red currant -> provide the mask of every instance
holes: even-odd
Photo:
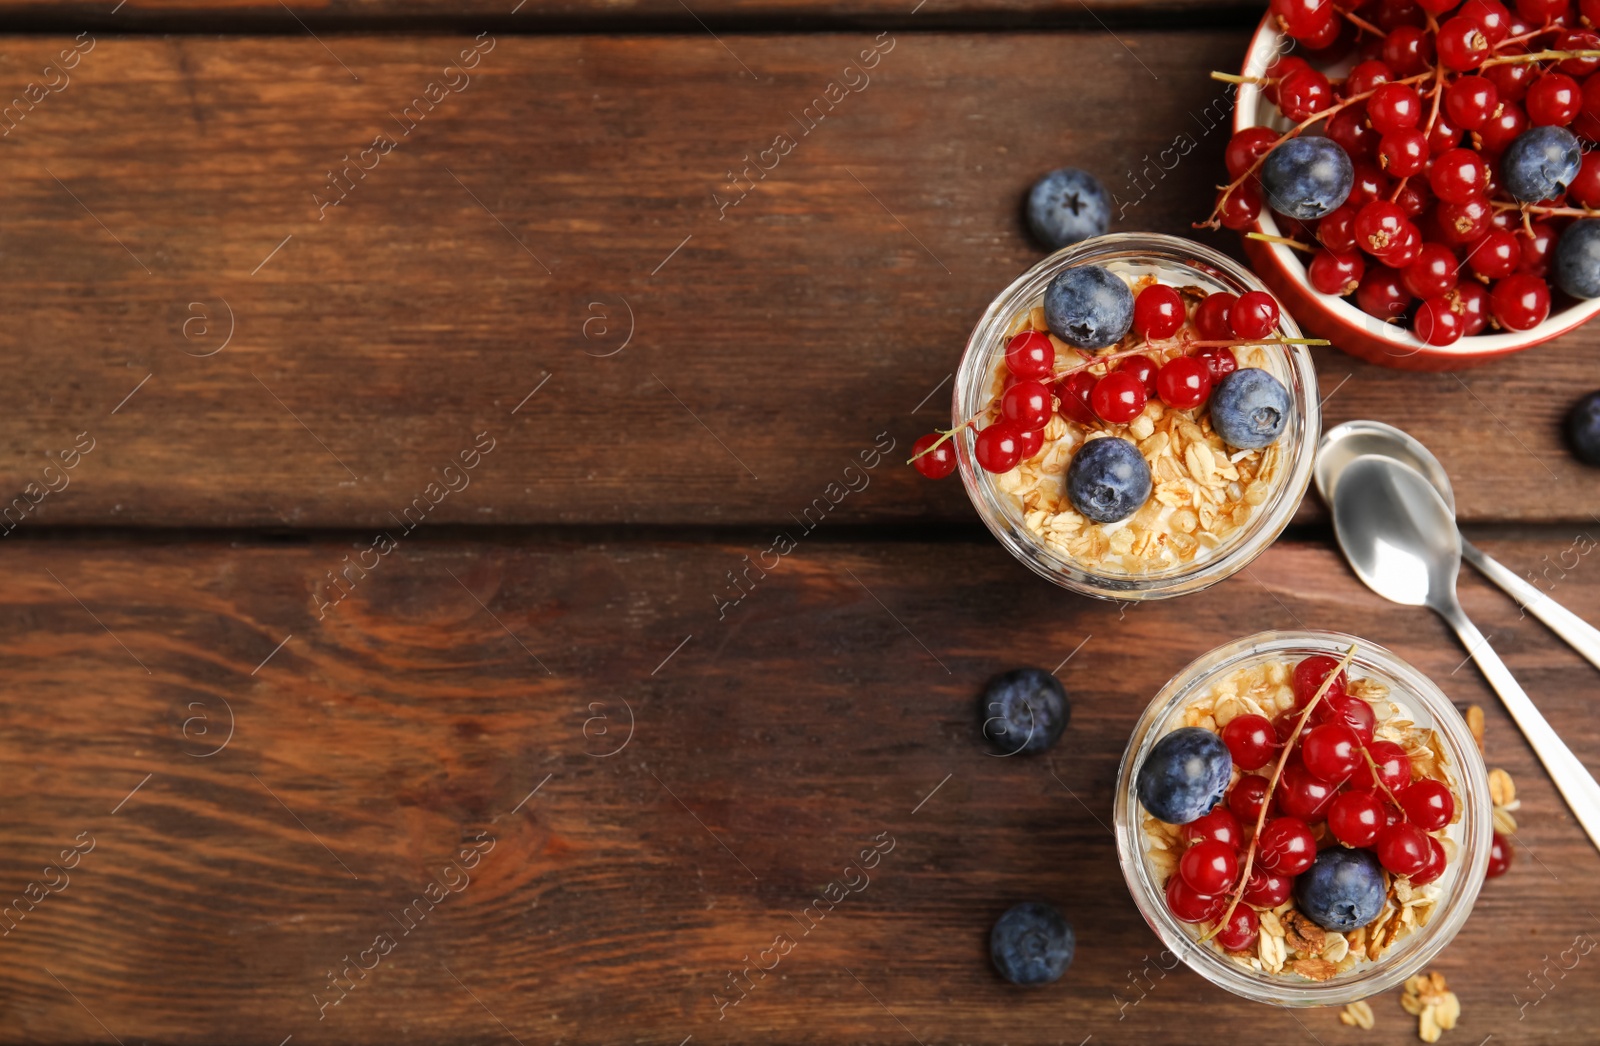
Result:
[[[1521,251],[1517,236],[1505,230],[1492,229],[1472,244],[1468,250],[1467,263],[1475,275],[1488,280],[1501,279],[1515,271],[1521,256]]]
[[[1186,311],[1182,298],[1176,289],[1166,284],[1154,283],[1141,290],[1135,299],[1132,326],[1138,337],[1153,340],[1169,339],[1185,323]]]
[[[1437,155],[1456,147],[1461,143],[1463,130],[1451,122],[1446,114],[1441,112],[1434,120],[1431,128],[1427,134],[1431,153]]]
[[[1001,398],[1001,416],[1018,431],[1023,432],[1042,430],[1055,412],[1050,388],[1039,381],[1023,380],[1006,387]]]
[[[1600,153],[1592,150],[1584,153],[1579,173],[1573,180],[1568,189],[1568,201],[1581,207],[1592,208],[1600,207]]]
[[[1293,817],[1282,817],[1265,824],[1258,841],[1258,859],[1265,870],[1288,876],[1298,875],[1307,870],[1315,860],[1316,854],[1315,838],[1306,822]]]
[[[1482,76],[1470,75],[1461,77],[1452,83],[1446,90],[1444,101],[1445,112],[1455,124],[1467,130],[1478,130],[1500,106],[1499,92],[1492,81]]]
[[[1431,856],[1427,833],[1412,823],[1403,822],[1383,829],[1379,834],[1376,850],[1380,862],[1384,868],[1396,875],[1409,876],[1425,868]]]
[[[1226,347],[1210,346],[1199,350],[1195,358],[1204,364],[1212,380],[1213,385],[1227,375],[1237,369],[1237,360],[1232,350]]]
[[[1242,231],[1252,228],[1259,219],[1264,202],[1258,182],[1246,182],[1220,194],[1218,206],[1219,220],[1224,227],[1234,231]]]
[[[1357,249],[1354,227],[1354,221],[1361,208],[1358,204],[1347,202],[1322,218],[1318,223],[1316,231],[1317,239],[1330,250],[1337,252],[1348,252]]]
[[[1242,770],[1254,770],[1265,766],[1271,759],[1277,746],[1276,738],[1271,721],[1262,715],[1244,714],[1231,719],[1221,732],[1221,738],[1228,748],[1234,764]]]
[[[1440,64],[1451,71],[1462,72],[1478,68],[1491,53],[1491,44],[1479,24],[1472,19],[1463,15],[1457,15],[1446,20],[1439,28],[1436,44]]]
[[[1457,14],[1470,18],[1481,27],[1491,45],[1496,45],[1507,37],[1512,19],[1510,12],[1499,0],[1466,0],[1459,10]]]
[[[1231,328],[1228,321],[1228,315],[1237,296],[1227,292],[1216,292],[1207,296],[1196,309],[1194,325],[1203,340],[1223,341],[1231,339]]]
[[[1401,25],[1406,25],[1420,27],[1426,25],[1427,13],[1413,0],[1384,0],[1378,5],[1376,21],[1379,27],[1386,33]],[[1381,41],[1377,41],[1380,50]]]
[[[1520,16],[1535,25],[1546,23],[1566,14],[1569,7],[1569,0],[1515,0],[1515,9]]]
[[[1557,34],[1552,49],[1564,51],[1600,50],[1600,34],[1590,29],[1570,29]],[[1590,75],[1600,68],[1600,59],[1579,57],[1566,59],[1558,63],[1557,67],[1561,72],[1573,77],[1582,78]]]
[[[1225,162],[1231,179],[1238,179],[1275,145],[1280,135],[1267,127],[1251,127],[1239,131],[1232,135],[1225,149]],[[1159,286],[1177,296],[1173,289],[1162,284],[1154,284],[1139,293],[1142,295]],[[1135,327],[1138,322],[1136,311]]]
[[[1320,28],[1305,36],[1298,38],[1309,51],[1316,52],[1320,61],[1331,61],[1339,59],[1353,42],[1352,35],[1344,33],[1344,21],[1331,13]],[[1341,42],[1345,44],[1343,51],[1333,46]]]
[[[1559,72],[1547,72],[1529,86],[1525,101],[1525,108],[1530,122],[1535,126],[1566,126],[1578,113],[1581,106],[1581,95],[1578,83],[1571,77]]]
[[[1320,31],[1324,23],[1335,15],[1332,0],[1271,0],[1269,7],[1280,27],[1286,34],[1297,39],[1302,39]]]
[[[1302,752],[1305,768],[1318,779],[1336,786],[1343,783],[1363,761],[1360,751],[1361,742],[1355,731],[1349,727],[1338,723],[1327,723],[1305,732]]]
[[[1202,896],[1194,892],[1184,881],[1181,875],[1173,874],[1166,884],[1166,898],[1168,906],[1176,918],[1183,922],[1199,924],[1219,916],[1227,903],[1227,898]]]
[[[1530,234],[1528,225],[1519,229],[1515,232],[1520,250],[1517,271],[1536,276],[1545,276],[1557,237],[1552,226],[1545,221],[1533,221]]]
[[[1308,267],[1308,279],[1314,289],[1325,294],[1345,296],[1355,291],[1365,270],[1365,263],[1359,252],[1337,252],[1330,250],[1320,250],[1313,257]]]
[[[927,434],[917,439],[913,446],[913,466],[925,477],[931,479],[939,479],[949,475],[955,468],[957,463],[952,440],[946,440],[933,450],[928,450],[943,437],[936,432]]]
[[[1533,78],[1535,70],[1533,63],[1519,63],[1497,64],[1485,70],[1484,75],[1493,81],[1499,92],[1502,102],[1521,102]]]
[[[1319,726],[1329,723],[1341,723],[1353,730],[1362,744],[1371,743],[1375,731],[1376,717],[1371,705],[1363,699],[1348,694],[1330,695],[1324,697],[1312,714],[1311,724]]]
[[[1506,873],[1512,863],[1513,851],[1510,843],[1503,838],[1499,832],[1494,832],[1490,852],[1488,863],[1485,874],[1486,878],[1496,878]]]
[[[1327,77],[1314,69],[1307,68],[1294,71],[1279,82],[1279,108],[1291,122],[1299,123],[1331,106],[1335,100],[1334,91]]]
[[[1399,745],[1388,741],[1374,741],[1366,747],[1366,752],[1378,769],[1378,780],[1374,781],[1371,767],[1365,756],[1348,783],[1352,789],[1379,790],[1380,784],[1395,793],[1410,784],[1411,768],[1409,757]]]
[[[1049,374],[1055,358],[1055,350],[1048,336],[1044,332],[1030,330],[1022,332],[1012,337],[1008,343],[1005,354],[1006,366],[1010,373],[1020,378],[1037,379]]]
[[[1396,78],[1389,67],[1379,60],[1367,60],[1359,63],[1351,69],[1344,82],[1344,92],[1347,98],[1373,90],[1382,84],[1391,82]]]
[[[1364,106],[1360,103],[1354,103],[1341,110],[1329,119],[1326,125],[1326,135],[1341,147],[1353,159],[1366,159],[1372,156],[1382,135],[1368,124]]]
[[[1238,858],[1234,848],[1224,843],[1208,839],[1191,846],[1180,859],[1178,871],[1189,887],[1195,892],[1204,896],[1213,896],[1224,893],[1236,882],[1238,873]]]
[[[1441,201],[1435,211],[1440,235],[1446,244],[1461,245],[1469,243],[1481,236],[1490,226],[1492,210],[1487,200],[1479,195],[1459,204]]]
[[[1447,859],[1443,845],[1435,838],[1429,835],[1428,839],[1430,851],[1428,863],[1419,871],[1413,874],[1410,878],[1413,885],[1423,885],[1436,881],[1445,871],[1447,864]]]
[[[1310,68],[1309,62],[1298,56],[1289,55],[1277,58],[1266,69],[1267,79],[1263,86],[1263,93],[1269,102],[1275,105],[1279,104],[1278,88],[1282,81],[1295,71]]]
[[[1245,774],[1229,791],[1227,799],[1228,807],[1241,821],[1254,826],[1259,818],[1262,804],[1266,799],[1268,784],[1267,778],[1256,774]],[[1269,802],[1269,817],[1276,810],[1276,798]]]
[[[1600,81],[1591,76],[1585,80],[1581,89],[1582,97],[1582,111],[1592,116],[1600,116]]]
[[[1461,317],[1463,325],[1463,336],[1471,336],[1480,332],[1487,325],[1489,292],[1480,284],[1472,281],[1458,283],[1456,288],[1446,294],[1445,299],[1449,303],[1451,310]]]
[[[1136,355],[1123,359],[1118,365],[1118,370],[1126,371],[1135,377],[1140,383],[1145,392],[1147,399],[1156,394],[1156,379],[1157,365],[1146,355]]]
[[[1382,264],[1368,268],[1356,291],[1356,303],[1361,310],[1377,318],[1387,320],[1404,314],[1411,300],[1400,281],[1398,272]]]
[[[1398,242],[1402,228],[1408,221],[1403,211],[1395,203],[1379,199],[1365,204],[1355,217],[1354,230],[1358,245],[1370,254],[1383,254]]]
[[[1264,908],[1275,908],[1289,898],[1293,883],[1293,877],[1272,872],[1258,866],[1253,867],[1241,899],[1248,905]]]
[[[1117,370],[1105,375],[1095,386],[1090,396],[1090,402],[1095,414],[1108,423],[1119,424],[1129,422],[1144,410],[1147,400],[1142,382],[1132,374],[1125,371]]]
[[[1091,404],[1091,398],[1093,390],[1097,384],[1097,379],[1085,370],[1075,372],[1058,382],[1056,388],[1060,404],[1060,411],[1063,416],[1081,425],[1087,426],[1096,424],[1097,419]]]
[[[1303,710],[1311,701],[1331,673],[1339,667],[1339,660],[1327,655],[1311,655],[1297,663],[1292,674],[1292,685],[1295,697],[1294,708],[1297,712]],[[1347,692],[1348,680],[1344,672],[1340,671],[1328,688],[1325,697],[1344,696]]]
[[[1019,461],[1028,461],[1036,455],[1042,447],[1044,438],[1044,429],[1037,429],[1018,432]]]
[[[1385,134],[1378,143],[1375,155],[1379,166],[1388,174],[1395,177],[1407,177],[1420,173],[1426,165],[1430,155],[1427,138],[1419,129],[1407,128]]]
[[[1358,207],[1368,202],[1381,198],[1387,198],[1393,183],[1374,162],[1366,160],[1353,160],[1353,177],[1352,188],[1346,202],[1352,202]]]
[[[1498,282],[1492,288],[1490,298],[1491,311],[1495,321],[1501,328],[1519,331],[1529,330],[1543,322],[1549,313],[1550,297],[1548,285],[1539,277],[1519,272]]]
[[[1351,791],[1338,795],[1327,811],[1329,829],[1337,840],[1347,846],[1356,847],[1371,847],[1386,824],[1384,804],[1371,792]]]
[[[1458,266],[1454,253],[1442,245],[1430,243],[1421,246],[1417,259],[1401,271],[1402,281],[1406,289],[1415,297],[1425,299],[1442,295],[1456,284],[1458,277]]]
[[[1473,150],[1455,147],[1434,159],[1428,175],[1429,185],[1440,200],[1460,204],[1483,193],[1487,169],[1479,155]]]
[[[1421,28],[1402,25],[1388,32],[1383,43],[1382,60],[1402,78],[1426,72],[1432,62],[1434,47],[1432,37]]]
[[[1422,118],[1422,102],[1416,91],[1407,84],[1389,83],[1377,87],[1366,103],[1368,118],[1373,128],[1382,134],[1416,127]]]
[[[1240,296],[1230,307],[1228,317],[1230,329],[1235,336],[1241,339],[1250,340],[1267,338],[1276,328],[1279,320],[1279,307],[1274,298],[1265,291],[1249,291]]]
[[[1191,409],[1203,403],[1209,395],[1212,383],[1210,373],[1205,364],[1194,357],[1180,356],[1169,361],[1160,368],[1156,380],[1158,393],[1162,401],[1169,406],[1178,409]]]
[[[1422,778],[1397,792],[1397,798],[1410,821],[1427,831],[1439,830],[1449,824],[1455,813],[1454,796],[1445,784],[1430,778]]]
[[[1442,295],[1426,299],[1419,305],[1413,320],[1413,330],[1417,337],[1426,344],[1443,347],[1452,344],[1463,336],[1465,323],[1462,317],[1453,310],[1451,302]]]
[[[1242,903],[1235,906],[1234,911],[1228,922],[1215,933],[1214,938],[1221,947],[1234,952],[1244,952],[1253,948],[1259,936],[1259,918],[1254,909]]]
[[[1397,241],[1386,251],[1376,256],[1386,266],[1399,271],[1416,262],[1423,246],[1422,234],[1415,224],[1407,220],[1402,226]]]
[[[1292,762],[1285,767],[1281,778],[1278,798],[1281,809],[1287,815],[1312,824],[1325,818],[1327,808],[1336,793],[1336,785],[1319,779],[1304,764]]]
[[[1492,156],[1498,155],[1529,127],[1529,121],[1525,111],[1517,101],[1502,100],[1498,110],[1489,117],[1475,133],[1474,137],[1482,152]],[[1495,66],[1490,72],[1501,69],[1511,66]]]
[[[1021,449],[1016,428],[1006,421],[1000,421],[992,424],[978,433],[974,446],[974,454],[980,466],[990,473],[1005,473],[1015,467],[1021,459]]]
[[[1207,814],[1181,827],[1181,834],[1185,843],[1192,846],[1205,841],[1216,841],[1237,851],[1243,844],[1242,828],[1238,819],[1228,807],[1220,805]]]

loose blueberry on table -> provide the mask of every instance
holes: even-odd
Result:
[[[1012,499],[1022,524],[1053,551],[1103,572],[1139,574],[1205,559],[1240,531],[1270,494],[1283,469],[1282,438],[1295,408],[1291,394],[1273,371],[1287,371],[1283,348],[1292,341],[1281,334],[1279,305],[1267,292],[1215,293],[1163,283],[1156,277],[1087,264],[1064,269],[1054,277],[1035,306],[1019,312],[1009,327],[1005,350],[990,376],[991,401],[965,424],[977,429],[972,456],[1000,493]],[[957,465],[951,432],[926,434],[914,444],[912,464],[929,479],[947,476]]]
[[[1050,172],[1034,185],[1027,198],[1026,213],[1029,230],[1038,242],[1052,251],[1108,232],[1111,212],[1111,198],[1098,179],[1078,168],[1060,168]]]
[[[1277,27],[1312,53],[1280,56],[1256,82],[1292,127],[1285,133],[1259,126],[1236,132],[1224,152],[1229,178],[1205,227],[1225,227],[1306,252],[1307,281],[1320,294],[1352,297],[1358,309],[1406,327],[1425,343],[1442,347],[1481,333],[1530,330],[1573,299],[1600,298],[1600,221],[1600,173],[1600,152],[1585,151],[1600,140],[1600,33],[1598,0],[1519,0],[1514,13],[1498,0],[1373,0],[1344,4],[1329,0],[1270,0]],[[1263,207],[1276,212],[1280,237],[1263,236],[1258,227]],[[1341,79],[1317,67],[1349,69]]]
[[[1052,673],[1036,668],[1018,668],[993,677],[980,695],[979,706],[983,734],[999,755],[1034,754],[1046,750],[1056,743],[1070,720],[1070,702],[1062,685]]]
[[[1298,661],[1270,660],[1235,670],[1188,704],[1139,765],[1134,787],[1143,810],[1146,863],[1162,886],[1170,912],[1239,965],[1254,972],[1324,981],[1381,957],[1399,938],[1427,924],[1442,893],[1438,882],[1458,855],[1450,827],[1459,822],[1460,803],[1443,746],[1434,731],[1418,728],[1405,699],[1374,678],[1351,678],[1334,657],[1316,654]]]
[[[1072,963],[1075,950],[1075,934],[1070,924],[1054,907],[1038,902],[1024,902],[1011,908],[997,920],[991,932],[990,945],[993,964],[1003,978],[1015,984],[1030,985],[1049,983],[1059,979]]]

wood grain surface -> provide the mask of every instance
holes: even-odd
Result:
[[[507,448],[430,517],[446,523],[774,524],[805,506],[883,431],[901,448],[947,418],[948,381],[970,328],[994,294],[1039,256],[1020,231],[1021,194],[1039,173],[1064,162],[1096,169],[1119,200],[1116,228],[1181,233],[1206,212],[1226,133],[1227,95],[1205,73],[1238,64],[1244,31],[1110,32],[840,34],[643,37],[461,35],[97,38],[9,37],[0,82],[39,99],[0,141],[10,207],[0,243],[0,277],[12,303],[0,339],[9,366],[10,410],[0,444],[4,484],[18,494],[81,431],[97,444],[66,488],[28,509],[29,525],[311,527],[384,526],[481,430],[498,434]],[[1600,509],[1600,481],[1563,451],[1557,421],[1571,399],[1597,382],[1592,328],[1504,363],[1458,375],[1383,371],[1326,349],[1317,354],[1329,423],[1360,416],[1396,422],[1432,446],[1455,478],[1464,519],[1590,521]],[[971,520],[961,489],[886,464],[837,516],[857,523]],[[764,149],[773,171],[740,174]],[[795,144],[780,158],[768,148],[783,134]]]
[[[1358,1035],[1325,1009],[1291,1014],[1237,1000],[1179,967],[1163,975],[1156,941],[1127,898],[1109,830],[1112,787],[1129,728],[1157,687],[1215,643],[1282,625],[1350,630],[1387,645],[1488,715],[1488,761],[1511,771],[1523,802],[1518,857],[1437,964],[1462,999],[1464,1018],[1447,1042],[1583,1042],[1600,1015],[1594,959],[1585,957],[1541,993],[1528,980],[1594,927],[1596,855],[1445,628],[1427,613],[1378,603],[1320,542],[1279,542],[1246,573],[1192,598],[1123,609],[1070,596],[1031,576],[990,541],[840,543],[820,529],[719,621],[711,597],[760,539],[718,542],[407,539],[319,621],[313,608],[324,571],[357,547],[345,539],[274,543],[215,538],[27,540],[11,544],[0,647],[9,692],[0,747],[10,798],[0,806],[0,894],[9,899],[41,881],[56,885],[0,939],[0,1024],[5,1042],[292,1042],[877,1043],[1214,1042],[1235,1026],[1277,1042],[1415,1042],[1395,992],[1374,1000],[1378,1029]],[[1581,758],[1600,762],[1593,669],[1470,576],[1462,586],[1468,608]],[[1058,670],[1074,701],[1070,731],[1038,759],[994,758],[978,740],[977,690],[993,671],[1066,661]],[[1004,987],[987,967],[986,934],[998,912],[1024,898],[1057,903],[1077,927],[1078,959],[1061,983],[1032,991]],[[796,919],[874,838],[883,852],[866,885],[802,934]],[[729,974],[786,931],[799,942],[778,968],[718,1015]],[[1531,569],[1572,537],[1547,527],[1483,543],[1516,569]],[[1600,594],[1586,559],[1555,590],[1578,613],[1600,620]],[[374,967],[338,993],[328,979],[356,961]],[[74,846],[94,846],[66,871],[40,870]]]

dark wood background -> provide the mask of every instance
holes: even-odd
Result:
[[[87,432],[95,447],[3,540],[0,902],[49,877],[57,887],[0,940],[0,1042],[31,1043],[907,1043],[1415,1041],[1396,993],[1374,1000],[1376,1031],[1345,1029],[1331,1011],[1281,1012],[1235,999],[1180,968],[1166,974],[1117,870],[1109,824],[1112,786],[1130,725],[1166,678],[1214,644],[1267,627],[1343,628],[1390,646],[1488,714],[1490,762],[1512,772],[1524,801],[1517,860],[1438,963],[1464,1004],[1452,1042],[1589,1043],[1600,1015],[1600,959],[1554,968],[1579,934],[1600,933],[1597,858],[1457,643],[1434,618],[1379,602],[1341,564],[1316,503],[1252,568],[1203,595],[1135,608],[1078,599],[1030,576],[982,531],[955,480],[930,485],[900,463],[912,439],[947,419],[948,379],[970,326],[995,292],[1039,255],[1020,233],[1020,197],[1042,171],[1067,162],[1096,170],[1123,205],[1116,228],[1181,233],[1206,211],[1221,161],[1228,98],[1206,71],[1237,67],[1255,10],[1203,3],[690,3],[267,3],[0,4],[17,34],[0,39],[0,94],[56,84],[0,143],[6,490],[61,480],[47,458]],[[1406,375],[1318,351],[1329,424],[1359,416],[1396,422],[1430,444],[1451,471],[1471,536],[1600,622],[1594,557],[1600,477],[1566,455],[1556,426],[1570,400],[1600,382],[1593,328],[1495,366],[1456,374]],[[1467,608],[1580,756],[1600,767],[1594,670],[1470,575]],[[977,739],[976,691],[996,670],[1063,662],[1074,722],[1057,749],[1035,760],[992,758]],[[1078,929],[1077,963],[1059,984],[1026,992],[998,982],[985,955],[994,916],[1024,898],[1056,903]],[[871,877],[733,1008],[713,997],[881,832],[895,843]],[[716,610],[743,565],[877,438],[896,450],[737,607]],[[723,218],[728,171],[768,144],[883,31],[872,76]],[[483,431],[495,448],[352,592],[330,608],[326,574],[363,549]],[[495,840],[470,877],[333,1007],[326,985],[475,838]],[[409,136],[393,118],[477,38],[494,48]],[[321,218],[312,193],[380,132],[400,143]],[[44,866],[77,840],[95,843],[64,884]],[[86,52],[64,77],[43,72],[78,35]],[[1184,133],[1197,145],[1165,175],[1156,161]]]

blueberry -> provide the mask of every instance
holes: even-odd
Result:
[[[1261,182],[1266,202],[1276,211],[1289,217],[1305,221],[1323,217],[1344,203],[1353,187],[1354,173],[1350,158],[1339,145],[1327,138],[1302,135],[1288,140],[1271,151],[1261,167]]]
[[[995,922],[990,939],[992,961],[1000,975],[1012,983],[1028,985],[1048,983],[1059,979],[1073,961],[1076,937],[1070,924],[1053,906],[1036,902],[1025,902],[1012,907]]]
[[[1383,872],[1377,856],[1370,850],[1333,846],[1319,853],[1311,868],[1296,879],[1295,892],[1299,909],[1325,930],[1346,933],[1366,925],[1376,918],[1385,903],[1386,890]]]
[[[1091,174],[1077,168],[1060,168],[1050,172],[1034,185],[1027,199],[1027,222],[1034,238],[1052,251],[1107,232],[1110,221],[1110,199],[1102,184]]]
[[[1600,219],[1575,221],[1561,235],[1556,246],[1553,268],[1553,280],[1561,290],[1576,298],[1590,299],[1600,297]]]
[[[1501,181],[1511,196],[1521,202],[1534,203],[1553,198],[1564,192],[1579,172],[1582,154],[1578,139],[1563,127],[1541,126],[1529,129],[1514,139],[1504,152],[1501,159]]]
[[[1213,428],[1231,446],[1239,450],[1263,448],[1275,442],[1285,429],[1292,409],[1291,397],[1284,385],[1266,371],[1258,368],[1240,368],[1225,376],[1213,391],[1210,404],[1210,417]]]
[[[1567,432],[1571,445],[1579,459],[1588,465],[1600,467],[1600,390],[1584,396],[1574,406],[1567,418]]]
[[[1085,349],[1104,348],[1119,343],[1131,326],[1135,299],[1128,285],[1119,277],[1101,266],[1083,265],[1064,270],[1053,279],[1046,289],[1043,300],[1046,322],[1051,331],[1068,344]]]
[[[1140,802],[1151,815],[1169,824],[1187,824],[1208,813],[1224,796],[1230,781],[1232,759],[1227,747],[1217,735],[1201,727],[1183,727],[1172,731],[1155,744],[1138,771],[1136,788]]]
[[[1002,755],[1037,753],[1049,748],[1058,740],[1070,719],[1070,704],[1063,687],[1053,674],[1037,668],[1020,668],[996,676],[989,681],[979,698],[983,734]]]
[[[1151,493],[1152,481],[1149,466],[1135,445],[1128,440],[1116,437],[1104,437],[1085,443],[1071,461],[1066,478],[1067,492],[1074,509],[1094,522],[1109,523],[1127,518],[1144,505]]]

